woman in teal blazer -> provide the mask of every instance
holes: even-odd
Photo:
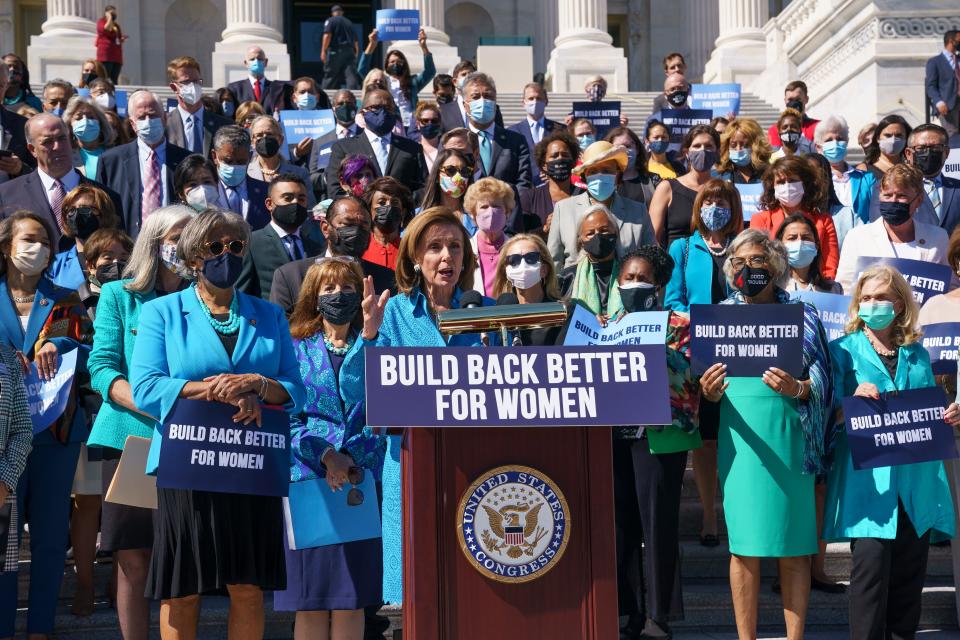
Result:
[[[173,205],[155,211],[144,222],[124,274],[127,279],[106,284],[102,289],[94,325],[96,338],[88,363],[93,387],[104,400],[88,439],[88,447],[101,447],[104,459],[102,476],[104,496],[113,479],[128,436],[151,438],[155,420],[138,410],[133,401],[129,378],[129,370],[143,305],[159,296],[182,289],[183,281],[176,267],[175,250],[182,229],[195,213],[193,209],[182,205]],[[144,596],[153,537],[152,510],[106,502],[102,504],[100,549],[111,552],[120,569],[117,575],[117,612],[122,632],[127,637],[147,637],[149,629],[149,602]]]
[[[860,470],[854,469],[845,432],[840,429],[834,464],[829,476],[824,519],[824,540],[853,540],[853,565],[850,588],[851,638],[913,637],[919,622],[927,553],[932,530],[948,538],[954,536],[955,522],[950,490],[942,461]],[[929,359],[916,328],[918,311],[908,284],[896,270],[880,265],[864,271],[853,294],[848,334],[830,344],[835,390],[834,404],[839,408],[844,397],[855,396],[879,398],[878,394],[936,386]],[[960,426],[960,413],[954,403],[945,417],[952,426]]]

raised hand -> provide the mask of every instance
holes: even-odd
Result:
[[[372,276],[368,276],[364,279],[363,292],[363,299],[361,304],[363,315],[363,327],[361,335],[364,339],[371,340],[375,339],[379,331],[383,318],[384,310],[390,295],[389,291],[385,290],[378,298],[374,288]]]

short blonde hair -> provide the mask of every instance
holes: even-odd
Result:
[[[861,330],[865,324],[858,314],[863,286],[868,281],[875,280],[888,286],[893,294],[903,303],[903,310],[893,319],[893,340],[898,346],[907,345],[918,342],[922,336],[922,332],[918,329],[919,313],[919,307],[914,299],[912,289],[898,270],[886,264],[876,264],[862,272],[853,292],[848,314],[849,319],[845,328],[847,333],[851,334]]]
[[[529,234],[518,234],[508,239],[501,248],[499,257],[495,272],[494,282],[491,296],[495,298],[506,292],[513,292],[515,288],[506,277],[506,256],[510,254],[512,247],[523,240],[535,245],[540,255],[541,264],[546,266],[547,272],[542,279],[543,289],[547,297],[553,300],[561,299],[554,261],[545,241],[539,235]]]
[[[456,213],[450,207],[436,206],[425,209],[415,216],[406,228],[399,245],[396,267],[396,284],[399,292],[408,295],[420,284],[420,272],[415,269],[417,249],[421,239],[432,226],[445,224],[454,226],[461,232],[463,243],[463,263],[457,286],[463,291],[473,289],[473,280],[477,262],[470,243],[470,237]]]
[[[254,101],[248,101],[240,104],[237,108],[234,115],[234,120],[236,124],[242,126],[246,119],[261,115],[265,115],[265,111],[261,104]]]
[[[319,259],[309,268],[302,283],[299,295],[289,322],[291,337],[298,339],[306,339],[323,330],[323,316],[317,309],[318,299],[323,284],[330,282],[342,285],[352,284],[359,295],[363,292],[363,273],[358,262],[339,257]],[[358,309],[357,315],[351,320],[354,327],[358,329],[363,313]]]
[[[65,195],[60,209],[65,213],[76,207],[76,202],[85,196],[89,196],[95,201],[93,205],[99,213],[99,228],[117,228],[120,221],[116,213],[114,205],[111,199],[103,190],[88,183],[82,183]],[[73,238],[73,232],[66,226],[62,235]]]
[[[923,174],[917,167],[911,164],[899,163],[894,165],[884,173],[880,181],[880,188],[881,190],[890,186],[895,186],[909,188],[917,195],[924,193],[923,180]]]
[[[515,205],[515,198],[513,190],[508,184],[494,177],[485,177],[470,185],[467,190],[464,199],[463,209],[472,216],[476,216],[476,208],[480,200],[487,199],[493,201],[498,200],[502,202],[507,216],[511,214]]]

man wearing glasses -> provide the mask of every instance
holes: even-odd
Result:
[[[177,98],[177,107],[169,113],[166,123],[166,134],[169,141],[173,144],[184,148],[195,154],[209,155],[214,134],[219,128],[232,124],[231,120],[204,109],[202,99],[203,82],[199,62],[190,56],[182,56],[169,61],[167,68],[168,85]]]
[[[943,175],[942,171],[949,152],[947,131],[941,127],[933,124],[924,124],[915,128],[910,135],[905,153],[906,160],[918,168],[923,175],[923,184],[925,196],[916,215],[916,221],[941,227],[949,236],[960,222],[960,181]]]

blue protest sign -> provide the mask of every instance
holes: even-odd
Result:
[[[798,378],[802,374],[803,366],[802,344],[803,338],[803,304],[778,304],[744,305],[691,305],[691,360],[694,373],[700,374],[715,363],[727,364],[727,377],[758,377],[771,367],[777,367]]]
[[[321,148],[317,166],[324,168],[329,160],[330,148],[337,139],[336,134],[336,120],[332,110],[281,110],[279,121],[284,130],[285,145],[282,149],[285,158],[290,159],[290,148],[295,146],[307,138],[312,138]]]
[[[762,182],[754,184],[734,184],[741,198],[744,226],[748,226],[749,221],[759,210],[759,202],[764,190]]]
[[[653,344],[664,345],[666,340],[666,328],[670,312],[638,312],[625,315],[618,320],[608,323],[606,327],[601,327],[595,315],[579,305],[575,305],[563,345],[571,346],[594,345]]]
[[[877,400],[859,397],[843,398],[843,407],[847,436],[854,468],[858,470],[956,458],[958,454],[954,439],[954,430],[942,419],[947,404],[944,391],[939,386],[884,394]]]
[[[127,118],[128,92],[124,90],[115,90],[115,104],[117,113],[120,118]]]
[[[266,408],[262,409],[262,426],[236,424],[231,417],[237,413],[237,407],[219,402],[179,399],[162,426],[162,442],[157,473],[157,487],[200,490],[214,492],[277,496],[287,496],[290,473],[289,416],[281,410]]]
[[[843,295],[812,291],[794,291],[790,293],[792,298],[798,299],[810,304],[816,309],[826,333],[829,342],[846,334],[845,327],[848,317],[848,312],[852,297]]]
[[[77,358],[77,351],[75,349],[59,356],[57,371],[53,379],[46,381],[41,380],[37,372],[36,363],[31,363],[30,370],[23,378],[26,389],[29,409],[34,435],[52,426],[65,411],[69,402],[76,370]]]
[[[78,96],[84,97],[87,98],[91,97],[90,90],[89,88],[83,87],[81,88],[76,88],[76,92]]]
[[[898,270],[904,277],[912,289],[915,300],[921,306],[931,297],[945,293],[949,290],[952,274],[950,267],[942,264],[910,259],[866,256],[860,256],[856,265],[857,281],[862,272],[871,266],[877,264],[886,264]]]
[[[688,131],[694,126],[698,124],[709,124],[713,116],[713,112],[708,109],[665,109],[661,111],[661,121],[665,124],[669,126],[671,134],[670,147],[673,151],[679,149]]]
[[[284,521],[289,549],[302,549],[381,537],[381,524],[376,498],[376,484],[372,473],[366,470],[363,481],[356,487],[364,494],[364,500],[358,505],[349,505],[346,497],[351,485],[346,485],[344,490],[334,492],[323,478],[290,483],[289,496],[284,499]]]
[[[177,98],[173,97],[168,97],[166,100],[166,109],[168,112],[172,111],[177,108],[178,104]]]
[[[958,357],[960,357],[960,322],[928,324],[922,327],[923,333],[922,344],[929,354],[934,375],[956,375],[958,368]]]
[[[724,84],[693,84],[690,97],[690,108],[695,109],[707,109],[712,111],[714,117],[734,118],[738,115],[741,97],[741,85],[737,83],[726,83]]]
[[[409,40],[417,40],[420,28],[420,15],[418,10],[381,9],[376,11],[376,27],[379,39],[386,41]]]
[[[556,427],[569,426],[662,425],[671,423],[665,345],[493,348],[369,348],[365,349],[367,425],[378,427]]]
[[[574,101],[572,105],[573,120],[586,119],[593,124],[597,131],[597,140],[602,139],[610,129],[620,126],[621,101]]]

